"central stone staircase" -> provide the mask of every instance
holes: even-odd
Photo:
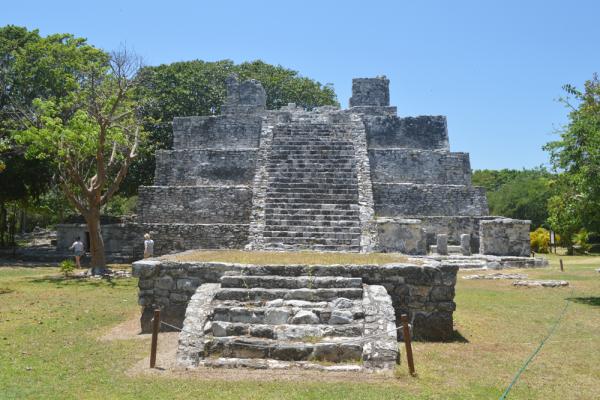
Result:
[[[348,138],[349,125],[345,123],[324,122],[317,119],[303,118],[296,118],[289,122],[278,124],[273,131],[273,140],[267,166],[269,177],[265,205],[265,224],[264,235],[266,248],[287,250],[306,249],[324,251],[360,251],[361,229],[359,215],[357,173],[354,145]]]
[[[338,370],[372,370],[392,368],[398,356],[394,310],[384,286],[364,285],[361,278],[310,275],[310,268],[303,266],[269,266],[256,269],[246,269],[243,274],[222,276],[220,284],[206,284],[199,287],[188,307],[178,350],[178,361],[185,366],[272,368],[300,367],[307,369]]]

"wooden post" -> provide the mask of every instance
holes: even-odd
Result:
[[[563,262],[563,260],[562,259],[558,260],[560,261],[560,270],[563,271],[564,271]]]
[[[401,314],[401,321],[403,325],[403,334],[405,345],[408,364],[409,370],[411,376],[416,376],[412,351],[410,331],[408,321],[408,314]]]
[[[154,316],[152,321],[153,323],[151,346],[150,364],[150,368],[154,368],[156,363],[157,340],[160,327],[160,309],[156,309],[154,312]]]

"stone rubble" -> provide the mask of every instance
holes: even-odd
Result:
[[[513,280],[520,280],[527,279],[527,274],[513,274],[495,273],[493,274],[479,274],[469,275],[463,276],[463,279],[470,280],[478,280],[482,279],[487,280],[498,280],[502,279]]]
[[[564,287],[569,286],[569,282],[562,280],[522,280],[520,281],[513,282],[513,285],[519,287],[549,287],[553,288],[558,287]]]

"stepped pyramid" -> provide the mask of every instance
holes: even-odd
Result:
[[[389,80],[384,77],[354,79],[349,109],[322,107],[308,111],[291,104],[278,110],[266,110],[266,94],[260,83],[255,81],[240,82],[233,76],[228,79],[228,96],[221,115],[175,118],[173,124],[174,150],[162,150],[156,153],[155,185],[139,188],[138,221],[139,230],[155,232],[157,254],[197,248],[241,248],[262,250],[391,251],[425,255],[430,247],[442,254],[449,248],[468,254],[480,251],[480,225],[485,225],[491,236],[485,248],[488,255],[529,255],[527,221],[499,221],[489,214],[484,188],[472,186],[469,154],[450,151],[446,120],[443,116],[398,117],[396,108],[389,105]],[[499,236],[503,246],[495,245]]]

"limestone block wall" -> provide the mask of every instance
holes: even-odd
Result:
[[[154,184],[158,186],[184,186],[207,185],[251,185],[255,174],[257,149],[216,150],[205,150],[195,149],[193,150],[160,150],[156,152],[156,164]]]
[[[421,226],[421,221],[417,219],[405,219],[383,218],[376,219],[378,241],[376,251],[387,252],[398,252],[406,254],[423,255],[427,253],[426,240],[425,233]]]
[[[352,81],[352,96],[349,100],[350,107],[361,106],[389,106],[390,102],[389,95],[389,81],[384,75],[383,77],[369,78],[354,78]]]
[[[487,255],[519,256],[526,257],[530,256],[531,252],[529,234],[531,221],[527,220],[520,220],[505,218],[498,218],[480,222],[480,230],[479,234],[480,246],[480,253]]]
[[[373,183],[373,192],[375,203],[375,212],[377,217],[422,216],[451,216],[455,215],[468,216],[475,216],[486,215],[488,211],[487,200],[484,188],[467,186],[451,185],[434,185],[405,183],[401,184],[391,184]]]
[[[385,115],[379,116],[369,115],[364,117],[369,149],[378,148],[410,148],[434,150],[449,150],[449,145],[446,116],[423,116],[400,118],[394,115]]]
[[[391,148],[387,149],[369,149],[369,156],[372,181],[380,183],[403,183],[407,182],[429,184],[464,185],[471,185],[471,171],[469,155],[465,153],[398,148]]]
[[[247,186],[148,186],[139,188],[138,207],[138,215],[140,223],[186,223],[190,224],[199,223],[237,223],[248,224],[252,205],[252,189]]]
[[[407,313],[413,325],[415,337],[427,340],[449,340],[453,333],[453,312],[456,307],[454,301],[456,278],[458,267],[454,265],[444,265],[439,267],[404,264],[372,265],[336,265],[320,266],[316,265],[264,266],[204,262],[182,263],[164,260],[144,260],[133,263],[133,275],[139,277],[139,304],[144,308],[141,320],[142,332],[148,332],[151,328],[152,311],[156,307],[161,307],[161,318],[166,322],[181,328],[188,302],[198,286],[204,283],[218,283],[225,272],[232,271],[243,274],[245,269],[261,269],[261,274],[290,276],[295,275],[361,277],[366,284],[384,286],[391,297],[398,324],[401,313]]]
[[[195,149],[199,148],[208,149],[213,148],[234,149],[259,148],[259,139],[261,127],[261,117],[257,115],[222,115],[218,116],[202,116],[180,117],[174,118],[173,123],[173,150]]]

